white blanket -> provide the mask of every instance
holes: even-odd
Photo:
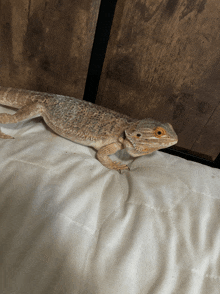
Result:
[[[220,171],[170,155],[159,152],[132,161],[122,154],[122,158],[129,163],[131,170],[120,174],[116,171],[108,170],[95,159],[95,150],[76,144],[52,133],[39,118],[14,125],[0,125],[2,131],[15,137],[14,141],[0,139],[0,290],[1,294],[127,294],[220,294]]]

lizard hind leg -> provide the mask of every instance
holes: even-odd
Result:
[[[0,116],[0,124],[8,124],[15,123],[32,118],[38,116],[42,115],[43,109],[42,105],[36,102],[32,103],[31,103],[25,106],[20,109],[14,114],[1,113]],[[14,138],[8,135],[7,135],[0,131],[0,138],[5,139],[12,139]]]

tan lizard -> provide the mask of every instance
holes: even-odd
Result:
[[[108,155],[113,154],[119,150],[124,149],[133,157],[137,157],[148,154],[156,150],[165,148],[176,144],[178,140],[177,136],[170,123],[163,123],[150,119],[137,120],[103,107],[81,100],[71,97],[25,90],[0,87],[0,104],[19,109],[14,115],[4,113],[0,114],[0,123],[4,124],[15,123],[38,116],[42,116],[46,124],[56,133],[63,137],[80,144],[93,147],[97,150],[97,159],[106,167],[110,169],[120,170],[129,169],[127,165],[111,160]],[[13,137],[0,132],[0,138],[7,139],[13,139]]]

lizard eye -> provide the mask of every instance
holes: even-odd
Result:
[[[167,133],[166,132],[163,128],[160,127],[157,127],[154,132],[154,133],[157,138],[159,138]]]
[[[136,134],[137,137],[141,137],[141,134],[137,133],[139,134]]]

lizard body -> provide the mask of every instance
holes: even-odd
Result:
[[[4,113],[0,114],[0,123],[4,124],[15,123],[38,116],[42,116],[46,124],[55,132],[59,135],[80,144],[92,147],[97,150],[97,158],[103,165],[110,169],[120,170],[129,169],[128,166],[111,160],[108,155],[113,154],[119,150],[124,149],[132,156],[136,157],[151,153],[156,150],[168,147],[177,143],[177,136],[171,125],[167,123],[164,124],[154,120],[150,119],[137,120],[103,107],[78,99],[66,96],[38,92],[18,89],[0,87],[0,104],[19,109],[14,115]],[[7,139],[12,139],[12,137],[0,132],[0,138]]]

